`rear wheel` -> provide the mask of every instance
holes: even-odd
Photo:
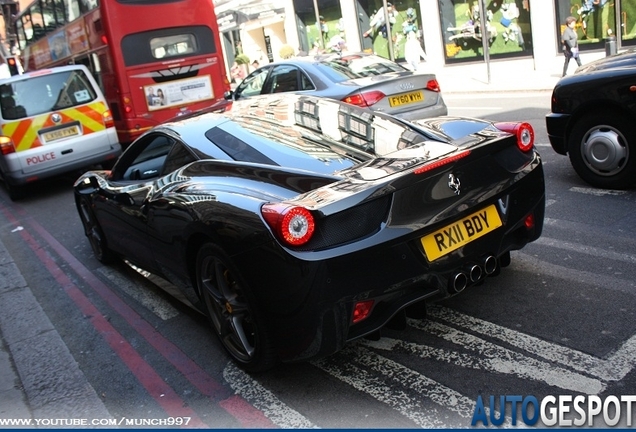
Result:
[[[85,232],[95,256],[97,260],[105,264],[112,263],[115,259],[115,255],[107,246],[103,232],[92,211],[89,199],[85,197],[79,197],[76,202],[77,207]]]
[[[572,130],[568,145],[568,152],[571,163],[578,175],[588,183],[596,187],[612,189],[624,189],[636,183],[636,127],[629,121],[624,116],[610,113],[596,113],[586,115],[579,120]]]
[[[224,252],[214,245],[206,244],[198,252],[196,264],[196,277],[198,289],[202,296],[212,328],[229,354],[241,367],[250,372],[264,371],[276,365],[277,359],[273,345],[264,322],[260,316],[256,302],[245,283],[241,279],[237,269],[233,266]]]

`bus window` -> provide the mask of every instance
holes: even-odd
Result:
[[[67,5],[66,12],[67,22],[71,22],[79,17],[81,13],[80,12],[80,7],[79,0],[68,0],[66,1]]]
[[[150,47],[153,57],[160,59],[186,54],[190,54],[197,51],[195,35],[191,34],[184,34],[179,35],[160,37],[150,39]]]
[[[186,29],[189,33],[183,33],[183,29],[164,29],[127,35],[121,43],[124,60],[127,66],[132,66],[140,64],[156,62],[164,57],[184,56],[198,54],[213,54],[217,52],[212,32],[209,27],[199,26]],[[145,50],[141,47],[149,47]]]

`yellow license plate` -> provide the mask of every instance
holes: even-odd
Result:
[[[72,126],[70,127],[53,131],[44,133],[43,136],[45,142],[49,142],[68,137],[79,135],[79,128],[76,126]]]
[[[433,261],[455,250],[488,233],[493,231],[502,225],[497,209],[493,204],[484,209],[474,213],[458,221],[448,225],[422,238],[421,241],[427,257],[429,261]]]
[[[424,96],[422,91],[417,91],[389,97],[389,103],[391,107],[394,107],[412,103],[420,102],[424,101]]]

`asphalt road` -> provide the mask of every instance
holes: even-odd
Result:
[[[328,359],[305,364],[287,365],[268,373],[250,376],[235,367],[209,332],[204,318],[124,264],[106,267],[93,258],[76,212],[71,191],[74,175],[63,176],[34,186],[29,197],[14,204],[0,187],[0,237],[49,323],[45,335],[58,337],[69,354],[64,356],[33,344],[22,344],[23,354],[35,352],[28,365],[15,364],[18,369],[62,360],[77,366],[73,375],[47,381],[46,386],[22,379],[43,414],[48,403],[66,417],[107,416],[126,426],[158,420],[219,428],[257,427],[359,428],[469,427],[479,398],[488,406],[489,396],[513,395],[532,396],[540,400],[549,395],[626,395],[636,393],[636,190],[609,191],[590,188],[577,177],[566,158],[555,154],[549,146],[543,119],[549,108],[549,93],[452,95],[446,98],[450,114],[486,118],[501,121],[525,119],[535,127],[537,145],[545,165],[547,195],[545,228],[541,239],[512,255],[512,264],[496,277],[444,303],[429,306],[429,320],[410,320],[406,330],[386,330],[379,341],[360,340]],[[88,393],[102,406],[81,409]],[[87,384],[77,391],[68,384],[76,379]],[[24,306],[16,303],[14,311]]]

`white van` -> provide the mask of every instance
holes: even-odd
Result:
[[[104,97],[96,82],[86,67],[82,65],[72,65],[31,72],[0,80],[0,175],[12,200],[22,196],[22,185],[66,172],[82,169],[95,164],[110,164],[121,154],[121,146],[118,140],[112,116]]]

